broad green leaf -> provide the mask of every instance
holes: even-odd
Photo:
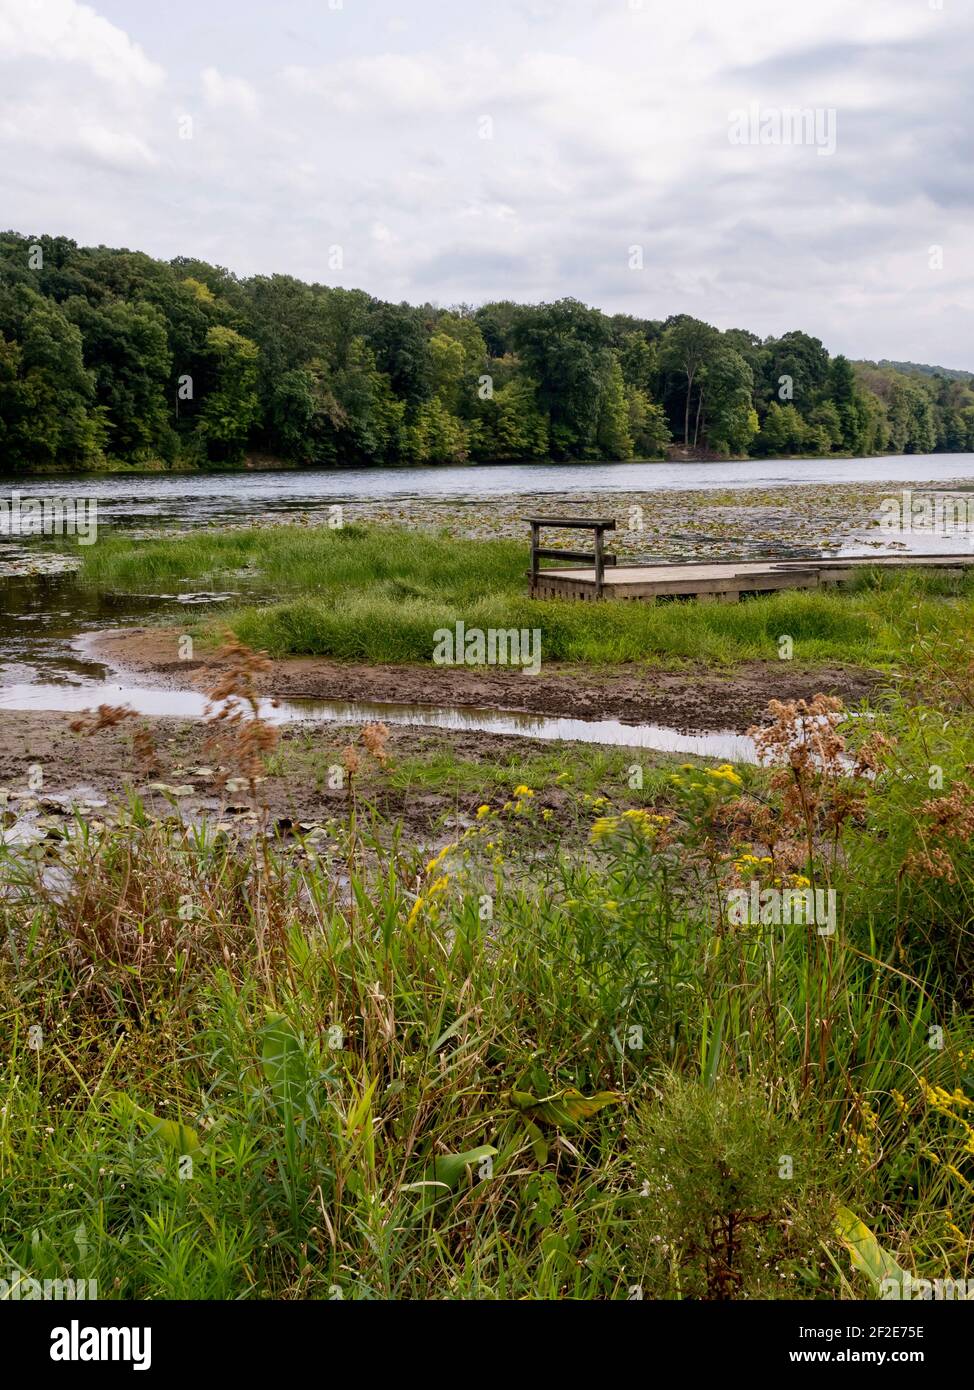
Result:
[[[423,1195],[423,1206],[428,1207],[447,1194],[443,1191],[444,1187],[453,1193],[458,1187],[469,1167],[479,1167],[484,1159],[495,1157],[499,1152],[494,1146],[483,1145],[462,1153],[437,1155],[425,1175],[422,1183],[412,1185],[413,1190],[421,1190]]]
[[[137,1105],[127,1095],[121,1094],[117,1098],[124,1108],[149,1134],[157,1137],[181,1155],[195,1155],[200,1153],[201,1149],[196,1131],[180,1122],[160,1118]]]
[[[448,1154],[438,1155],[434,1158],[430,1175],[432,1181],[444,1184],[452,1190],[458,1186],[468,1166],[479,1165],[484,1159],[496,1156],[499,1150],[489,1145],[484,1145],[458,1154]]]
[[[262,1030],[261,1068],[277,1105],[288,1111],[304,1104],[307,1088],[307,1070],[302,1044],[290,1023],[282,1014],[270,1013]]]
[[[721,1055],[724,1029],[727,1013],[727,1002],[723,1001],[712,1038],[710,1039],[709,1056],[707,1060],[704,1079],[708,1091],[714,1088]]]
[[[541,1239],[541,1248],[544,1255],[547,1259],[554,1262],[561,1267],[569,1261],[571,1253],[567,1242],[562,1234],[558,1232],[549,1232]]]
[[[535,1159],[540,1167],[547,1163],[549,1150],[548,1143],[541,1129],[530,1120],[525,1117],[525,1128],[530,1140]]]
[[[845,1207],[838,1207],[836,1214],[836,1233],[849,1252],[853,1267],[866,1275],[874,1291],[878,1291],[885,1280],[902,1281],[906,1274],[890,1254],[881,1247],[873,1234],[857,1216]]]
[[[539,1098],[525,1092],[511,1091],[511,1098],[515,1106],[533,1119],[567,1129],[574,1127],[581,1121],[589,1118],[607,1106],[621,1103],[624,1098],[618,1092],[604,1091],[586,1097],[575,1088],[565,1088],[548,1096]]]

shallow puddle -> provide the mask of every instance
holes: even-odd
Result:
[[[591,720],[467,707],[447,707],[379,702],[347,702],[331,700],[295,699],[263,702],[262,715],[275,724],[329,722],[343,724],[378,722],[468,732],[479,732],[543,740],[559,740],[648,749],[672,753],[747,762],[756,762],[753,740],[732,730],[692,733],[654,724],[629,724],[614,720]],[[203,694],[189,690],[158,689],[110,683],[69,685],[35,684],[12,684],[0,690],[0,709],[82,712],[101,705],[128,706],[142,716],[196,719],[205,717],[209,703]]]

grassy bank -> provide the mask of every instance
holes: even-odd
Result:
[[[555,790],[566,797],[598,797],[606,786],[624,787],[634,767],[639,767],[638,786],[629,787],[631,805],[648,805],[667,787],[674,768],[683,760],[679,756],[581,744],[556,744],[547,748],[525,739],[522,747],[501,754],[486,752],[477,760],[459,755],[439,733],[426,739],[422,751],[400,753],[386,765],[368,764],[368,794],[373,800],[395,793],[406,799],[431,794],[454,799],[460,808],[472,799],[509,799],[515,787],[525,786],[540,796]],[[282,741],[267,761],[267,775],[286,777],[292,785],[311,787],[326,785],[330,768],[338,762],[347,737],[337,744],[321,728],[297,732]],[[564,838],[568,828],[559,823],[559,837]],[[759,769],[749,769],[750,776],[761,776]]]
[[[348,526],[342,529],[287,527],[208,533],[151,541],[109,537],[85,552],[83,575],[94,586],[148,593],[187,583],[215,588],[248,589],[260,600],[221,612],[219,628],[230,627],[241,639],[276,656],[306,654],[391,662],[430,662],[435,631],[462,620],[468,628],[540,628],[544,660],[602,663],[648,660],[692,660],[719,663],[779,657],[779,637],[792,637],[794,660],[883,666],[902,657],[918,634],[948,623],[969,624],[974,615],[974,579],[954,581],[918,572],[891,574],[865,573],[850,593],[782,593],[727,606],[690,603],[593,605],[530,601],[526,596],[527,548],[513,541],[465,541],[403,528]]]
[[[631,806],[630,769],[615,755],[599,767],[599,795],[546,754],[529,768],[534,784],[485,786],[480,811],[435,857],[372,820],[359,792],[369,765],[388,757],[379,728],[344,753],[344,813],[331,831],[341,873],[310,844],[258,840],[243,844],[148,817],[136,801],[121,826],[80,825],[58,850],[67,877],[51,882],[47,855],[4,854],[0,970],[0,1255],[23,1278],[96,1278],[101,1298],[852,1298],[878,1292],[849,1247],[920,1276],[959,1279],[974,1276],[974,1022],[974,855],[970,836],[973,685],[966,646],[918,653],[927,674],[951,673],[951,699],[930,709],[905,690],[846,748],[832,704],[782,709],[764,740],[772,775],[688,765],[646,783],[644,806]],[[830,918],[740,914],[731,905],[754,884],[763,895],[806,885],[834,898]],[[253,760],[261,729],[236,727],[242,758]]]

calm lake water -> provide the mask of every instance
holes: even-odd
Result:
[[[862,459],[765,460],[742,463],[601,463],[384,468],[307,471],[290,470],[204,474],[92,475],[0,479],[0,497],[15,490],[34,498],[81,496],[97,499],[99,527],[194,526],[312,510],[337,503],[386,502],[415,499],[473,504],[498,497],[577,493],[581,504],[588,493],[761,488],[788,488],[794,485],[885,482],[896,483],[938,483],[966,478],[974,487],[974,454],[935,454]],[[0,513],[0,538],[9,533],[6,516]]]

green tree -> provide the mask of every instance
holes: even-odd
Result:
[[[663,407],[652,402],[649,395],[633,386],[627,393],[629,420],[629,431],[633,441],[634,454],[638,457],[651,458],[664,457],[672,436]]]
[[[961,412],[961,416],[964,426],[964,442],[961,447],[966,451],[970,451],[974,450],[974,405],[964,408]]]
[[[892,384],[887,405],[887,412],[892,443],[897,452],[912,453],[924,453],[933,451],[937,441],[935,423],[931,401],[925,390],[912,379],[898,374]]]
[[[475,320],[485,342],[488,353],[493,358],[509,355],[515,350],[515,327],[526,311],[523,306],[518,305],[511,301],[496,301],[481,306],[474,315]]]
[[[770,350],[757,335],[743,329],[727,329],[721,336],[724,343],[742,356],[752,370],[756,391],[760,389],[760,385],[768,375],[768,365]]]
[[[379,303],[370,312],[365,335],[374,355],[378,369],[389,377],[394,392],[413,408],[431,395],[433,371],[428,337],[423,319],[419,311],[407,304],[394,305]]]
[[[681,375],[685,380],[685,396],[683,426],[683,442],[686,447],[690,442],[690,415],[693,387],[716,348],[719,338],[717,330],[710,325],[687,315],[679,315],[670,322],[663,335],[660,357],[661,363],[666,370]],[[700,412],[699,392],[694,440],[695,445]]]
[[[853,366],[844,355],[838,355],[831,363],[828,381],[828,393],[838,409],[842,431],[842,441],[845,448],[857,455],[865,454],[869,446],[870,410],[864,394],[857,382]]]
[[[835,402],[830,399],[825,399],[809,414],[809,424],[821,432],[821,437],[826,443],[820,452],[827,453],[842,446],[843,440],[842,420]]]
[[[626,386],[644,392],[651,397],[659,370],[659,352],[655,343],[651,343],[641,334],[632,332],[624,335],[618,348],[617,353]]]
[[[536,381],[539,406],[549,419],[551,447],[558,457],[584,457],[594,455],[601,402],[612,372],[613,357],[608,346],[608,329],[603,315],[571,298],[527,310],[514,326],[515,345],[529,375]]]
[[[509,460],[525,460],[547,457],[549,450],[548,421],[537,404],[535,383],[523,375],[517,375],[493,391],[492,397],[483,401],[477,419],[480,427],[477,446],[478,456],[484,459]]]
[[[198,429],[212,459],[233,461],[242,457],[252,428],[260,415],[257,391],[258,365],[258,349],[254,343],[232,329],[215,325],[207,333],[206,348],[213,365],[213,383],[207,391],[200,407],[198,418]]]
[[[828,354],[820,340],[796,329],[768,342],[764,362],[763,399],[794,403],[801,413],[807,416],[826,390],[829,382],[830,363]]]
[[[440,402],[450,411],[458,409],[465,382],[465,354],[462,342],[442,332],[436,332],[430,339],[433,390]]]
[[[799,454],[804,450],[809,428],[800,413],[792,404],[782,406],[773,401],[768,407],[759,435],[762,453],[776,456],[794,454]]]
[[[406,427],[406,448],[410,460],[417,463],[448,463],[465,462],[467,458],[466,436],[461,422],[448,411],[440,399],[435,396],[419,405],[414,423]]]
[[[64,304],[64,313],[81,330],[84,358],[94,377],[97,403],[103,408],[109,433],[108,450],[121,459],[134,460],[173,454],[173,438],[166,395],[172,366],[165,317],[152,303],[111,300],[97,307],[80,297],[72,297]]]
[[[720,338],[714,346],[701,377],[699,391],[700,401],[706,404],[706,438],[712,449],[733,454],[745,454],[758,430],[758,419],[752,404],[752,395],[754,382],[752,370],[742,355]]]
[[[621,366],[614,355],[600,400],[597,439],[599,449],[608,459],[630,459],[633,455],[633,441],[629,426],[629,408]]]
[[[39,467],[90,467],[101,461],[106,429],[102,411],[96,407],[94,376],[84,365],[82,336],[78,327],[67,319],[57,304],[25,285],[0,289],[0,339],[3,367],[0,377],[0,420],[3,424],[4,464],[13,471],[27,471]]]

